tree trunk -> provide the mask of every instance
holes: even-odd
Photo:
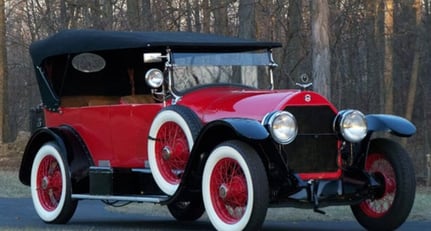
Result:
[[[201,7],[203,12],[202,15],[202,31],[205,33],[209,33],[211,30],[211,15],[210,17],[211,12],[210,8],[209,3],[210,0],[202,0]]]
[[[217,34],[224,35],[228,35],[228,24],[227,9],[227,5],[226,0],[211,0],[211,8],[213,9],[214,17],[214,32]]]
[[[288,76],[282,76],[282,80],[280,82],[281,88],[286,88],[290,86],[288,81],[290,77],[295,83],[300,82],[299,77],[303,73],[300,67],[300,64],[303,60],[305,56],[304,48],[301,42],[302,37],[301,34],[301,30],[303,29],[302,10],[303,5],[301,0],[299,1],[295,1],[289,4],[288,12],[289,18],[287,34],[287,44],[285,50],[286,54],[284,63],[286,63]]]
[[[417,11],[415,12],[416,16],[416,40],[412,70],[409,86],[408,91],[407,103],[406,108],[406,112],[405,117],[410,120],[412,119],[413,111],[415,103],[415,99],[419,69],[420,47],[420,36],[419,32],[422,19],[421,4],[421,0],[415,0],[414,3],[413,8]]]
[[[414,56],[413,60],[412,69],[407,96],[405,119],[412,120],[415,103],[415,98],[417,90],[417,86],[419,69],[420,65],[419,61],[421,52],[420,49],[421,45],[420,38],[420,30],[422,18],[421,0],[414,0],[413,4],[413,8],[416,12],[415,11],[416,19],[415,23],[416,25],[416,32]],[[405,147],[407,144],[407,140],[403,138],[402,143]]]
[[[142,0],[142,29],[146,31],[152,31],[154,27],[154,21],[152,12],[152,8],[151,1],[149,0]]]
[[[102,7],[102,18],[101,23],[102,23],[106,26],[101,25],[103,29],[107,30],[111,30],[114,29],[113,12],[113,2],[110,0],[108,1],[101,1],[100,3]]]
[[[137,0],[127,0],[127,17],[129,25],[129,30],[138,30],[141,28],[140,21],[140,17],[139,13],[140,13],[139,1]]]
[[[7,106],[7,92],[6,88],[8,81],[7,77],[6,44],[6,27],[5,22],[6,24],[5,13],[5,4],[4,0],[0,0],[0,107],[1,111],[0,116],[0,143],[3,143],[6,136],[6,128],[5,124],[7,120],[8,111]]]
[[[384,49],[385,47],[384,54],[384,112],[388,114],[392,114],[393,112],[393,52],[393,26],[394,28],[393,19],[393,14],[394,10],[393,5],[393,0],[385,0],[384,21],[384,33],[385,41]]]
[[[254,0],[240,0],[239,7],[238,16],[239,14],[239,37],[244,38],[251,39],[255,39],[256,37],[256,30],[255,9],[255,5]]]
[[[382,111],[382,99],[379,88],[380,90],[382,76],[381,53],[382,53],[379,44],[381,41],[381,30],[378,26],[382,24],[379,16],[381,11],[379,2],[374,0],[368,0],[366,3],[366,22],[365,20],[366,40],[365,38],[367,52],[366,53],[366,69],[367,81],[366,86],[367,88],[366,93],[368,98],[367,101],[367,111],[377,112]]]
[[[192,21],[193,19],[193,10],[192,6],[190,2],[190,0],[186,0],[185,5],[186,3],[186,10],[185,8],[186,14],[186,21],[187,31],[188,31],[192,32],[195,25],[194,25]]]
[[[201,32],[202,30],[202,24],[201,20],[203,16],[200,3],[199,2],[195,2],[194,4],[193,11],[195,23],[194,27],[196,32]]]
[[[330,64],[331,62],[329,42],[329,9],[327,0],[317,0],[311,1],[312,15],[312,23],[311,27],[312,31],[312,56],[313,76],[314,84],[312,88],[329,99],[331,98],[330,85],[331,87],[330,74]]]
[[[240,0],[238,13],[239,19],[239,32],[238,36],[241,38],[252,39],[256,39],[256,30],[255,9],[255,5],[254,0]],[[233,81],[239,82],[242,80],[243,83],[250,81],[249,83],[253,82],[258,81],[258,86],[267,86],[269,82],[267,78],[249,79],[251,78],[246,76],[247,80],[240,78],[245,78],[240,75],[241,72],[240,66],[233,70],[238,69],[236,74],[233,75],[233,78],[239,78]]]

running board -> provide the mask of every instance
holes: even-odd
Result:
[[[78,199],[99,200],[105,200],[122,201],[137,202],[156,203],[160,203],[168,200],[170,197],[163,195],[156,195],[136,196],[125,196],[105,195],[100,195],[80,194],[72,194],[72,198],[74,199]]]

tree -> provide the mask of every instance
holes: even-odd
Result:
[[[143,19],[142,25],[142,29],[148,31],[154,30],[153,29],[154,25],[152,14],[152,8],[151,1],[147,0],[142,0],[142,21]]]
[[[311,27],[312,31],[312,63],[313,69],[312,67],[313,74],[312,74],[314,81],[314,89],[329,99],[331,98],[330,66],[331,60],[330,54],[329,33],[329,9],[327,0],[314,0],[316,1],[311,1],[312,23]]]
[[[420,42],[420,34],[419,34],[422,21],[422,15],[421,0],[414,0],[413,5],[414,10],[415,8],[416,20],[416,41],[415,46],[413,63],[410,81],[408,90],[408,94],[406,108],[406,112],[405,117],[410,120],[412,119],[413,111],[415,103],[415,99],[419,72],[419,66],[420,50],[421,46]]]
[[[286,72],[288,76],[284,76],[283,81],[278,82],[285,88],[288,87],[288,78],[290,77],[295,83],[300,82],[299,77],[303,73],[310,74],[303,71],[308,68],[301,68],[301,63],[304,63],[306,56],[303,43],[305,42],[302,35],[305,22],[302,20],[302,16],[303,0],[291,2],[288,7],[288,28],[286,28],[287,38],[287,44],[285,50],[285,55],[284,62],[287,66],[287,70]]]
[[[7,75],[7,64],[6,57],[7,59],[6,50],[6,31],[5,8],[5,4],[4,0],[0,0],[0,111],[1,109],[0,116],[0,142],[3,143],[6,130],[4,124],[7,120],[7,108],[6,104],[7,100],[7,92],[6,88],[8,80]]]
[[[203,12],[202,15],[202,32],[207,33],[209,33],[211,30],[211,19],[209,1],[211,0],[202,0],[201,7]]]
[[[240,0],[239,7],[238,16],[239,14],[239,37],[251,39],[254,39],[256,36],[256,28],[255,9],[255,5],[254,0]]]
[[[214,18],[214,31],[216,34],[227,35],[228,35],[228,25],[227,4],[227,0],[210,0],[211,6],[213,10]]]
[[[130,30],[137,30],[141,28],[140,17],[140,10],[139,1],[137,0],[127,0],[127,14]],[[150,1],[145,1],[148,2]]]
[[[383,63],[382,58],[382,49],[380,45],[383,43],[382,36],[381,36],[383,32],[381,28],[383,17],[380,16],[382,11],[380,1],[371,0],[367,0],[366,5],[366,16],[365,20],[366,40],[366,47],[367,51],[366,56],[366,71],[367,81],[365,84],[368,92],[367,97],[367,107],[368,111],[378,112],[382,110],[383,98],[380,93],[382,91],[375,91],[376,87],[378,89],[382,86],[381,82],[382,76]]]
[[[392,41],[394,22],[393,22],[394,4],[393,0],[385,0],[384,21],[384,76],[383,83],[384,93],[384,112],[390,114],[393,112],[393,52],[393,43]]]

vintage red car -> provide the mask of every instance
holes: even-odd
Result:
[[[21,183],[30,186],[35,210],[45,223],[67,223],[74,213],[80,199],[100,200],[109,205],[120,205],[126,202],[146,202],[166,205],[173,217],[182,221],[197,220],[205,211],[212,225],[219,230],[256,230],[260,228],[270,207],[302,207],[323,213],[322,206],[349,205],[358,222],[367,229],[395,229],[405,222],[413,205],[415,194],[415,175],[409,155],[401,145],[384,136],[374,135],[382,132],[404,137],[412,136],[417,130],[407,119],[392,115],[376,114],[365,115],[354,109],[339,110],[325,98],[309,89],[309,83],[298,83],[298,89],[275,90],[272,71],[277,67],[272,55],[272,50],[282,45],[278,43],[254,41],[208,34],[181,32],[120,32],[89,30],[66,30],[31,45],[30,50],[42,99],[40,123],[33,133],[26,147],[19,174]]]

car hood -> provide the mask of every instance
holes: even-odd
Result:
[[[287,106],[298,105],[308,106],[315,105],[330,105],[335,112],[335,109],[325,98],[314,92],[309,91],[291,90],[262,90],[246,89],[235,87],[210,87],[192,91],[184,95],[177,104],[186,106],[194,110],[204,123],[223,118],[247,118],[261,121],[267,113],[277,110],[284,110]]]

